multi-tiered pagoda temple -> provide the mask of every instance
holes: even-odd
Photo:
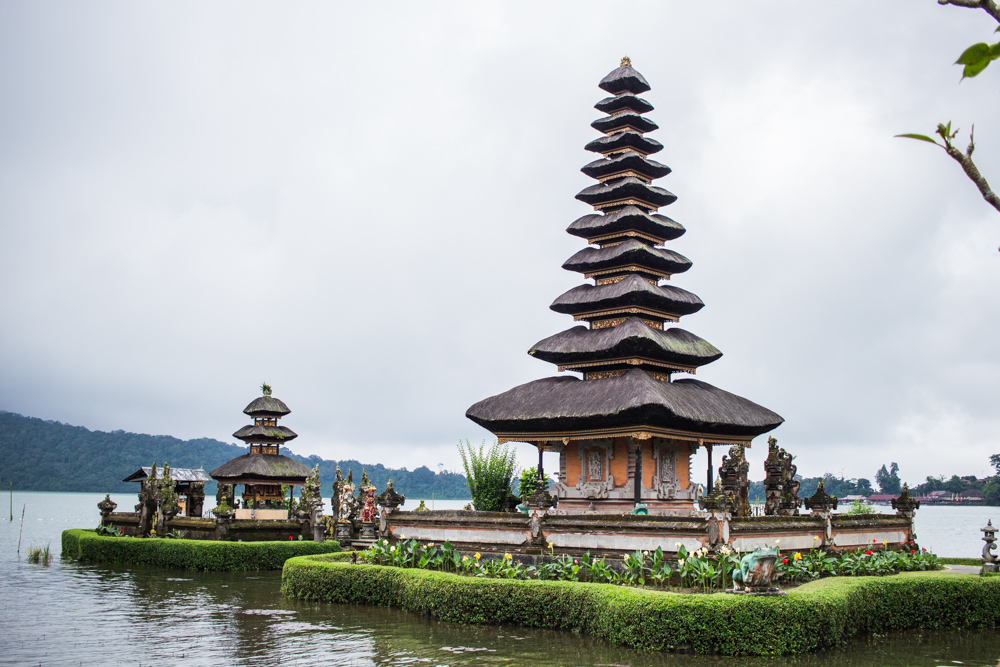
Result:
[[[279,453],[280,446],[297,437],[296,433],[286,426],[278,425],[277,420],[291,412],[284,402],[272,396],[271,387],[264,383],[262,387],[262,395],[251,402],[243,412],[253,418],[255,423],[242,427],[232,435],[250,445],[250,452],[227,462],[210,472],[210,476],[219,482],[232,485],[243,484],[243,514],[250,510],[271,511],[271,515],[255,511],[255,518],[267,518],[278,519],[287,518],[287,514],[283,508],[285,498],[281,486],[303,485],[312,471],[305,465]],[[251,518],[241,516],[241,512],[237,512],[237,518]]]
[[[550,308],[584,323],[536,343],[528,354],[583,376],[552,377],[528,383],[472,405],[466,415],[504,441],[531,442],[539,449],[539,468],[543,450],[560,453],[559,483],[553,489],[559,500],[557,512],[624,512],[644,503],[651,514],[682,514],[693,510],[697,491],[690,469],[691,456],[701,447],[709,449],[708,484],[712,485],[711,448],[715,445],[749,444],[754,437],[778,427],[782,417],[748,400],[694,379],[674,379],[675,373],[691,374],[723,354],[707,341],[672,324],[705,306],[695,294],[663,282],[691,268],[690,260],[662,245],[683,235],[683,226],[657,211],[675,201],[677,196],[651,183],[671,172],[670,168],[648,158],[664,146],[645,135],[659,127],[644,115],[654,108],[639,95],[651,89],[627,58],[598,85],[610,95],[595,106],[606,115],[591,124],[605,135],[585,145],[587,150],[602,155],[581,170],[599,182],[576,195],[596,211],[573,222],[567,231],[591,244],[565,261],[562,267],[594,280],[558,296]],[[642,484],[635,485],[637,470]]]

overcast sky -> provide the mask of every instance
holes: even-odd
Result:
[[[675,172],[657,183],[680,197],[666,212],[689,231],[670,245],[695,263],[672,284],[698,293],[708,306],[680,324],[725,352],[696,378],[759,402],[787,419],[774,435],[797,459],[800,473],[872,478],[881,464],[897,460],[903,480],[922,481],[928,474],[988,474],[988,455],[1000,452],[1000,218],[942,150],[892,135],[932,131],[941,120],[976,129],[978,165],[1000,187],[1000,63],[963,84],[954,60],[968,45],[992,38],[996,24],[982,11],[940,6],[933,0],[859,0],[830,3],[574,2],[337,3],[87,3],[3,2],[0,11],[0,409],[87,427],[224,440],[247,421],[241,411],[266,380],[294,412],[282,422],[299,433],[293,451],[398,466],[460,469],[455,443],[490,437],[463,415],[471,403],[557,371],[525,353],[537,341],[574,325],[547,307],[556,296],[584,281],[559,266],[584,243],[563,230],[590,209],[573,196],[593,181],[582,175],[601,80],[626,54],[650,83],[660,155]],[[751,476],[761,478],[766,436],[754,441]],[[526,466],[533,448],[519,447]]]

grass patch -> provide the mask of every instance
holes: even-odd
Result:
[[[44,565],[48,566],[51,559],[50,550],[50,546],[46,545],[44,548],[40,547],[31,547],[28,549],[26,558],[28,563]]]
[[[73,529],[62,532],[62,556],[94,562],[135,564],[220,571],[280,570],[287,559],[298,556],[340,552],[339,542],[283,541],[228,542],[204,540],[116,537],[98,536],[94,530]]]
[[[524,626],[581,632],[629,647],[660,651],[684,650],[731,655],[762,655],[802,653],[831,648],[859,634],[910,629],[977,628],[1000,626],[1000,579],[939,572],[917,572],[881,577],[830,577],[805,584],[780,597],[758,597],[724,594],[689,595],[612,585],[556,581],[485,579],[434,571],[335,562],[326,556],[289,559],[282,572],[282,594],[306,600],[396,607],[451,622]]]

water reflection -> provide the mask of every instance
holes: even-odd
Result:
[[[203,573],[145,567],[99,566],[57,560],[48,568],[20,563],[15,558],[18,522],[0,522],[0,664],[51,665],[322,665],[326,666],[467,665],[597,666],[602,665],[705,667],[775,665],[881,667],[953,664],[995,666],[1000,656],[1000,634],[995,631],[908,633],[858,639],[843,649],[814,655],[761,659],[652,654],[612,646],[600,640],[564,632],[442,623],[398,610],[309,603],[280,598],[280,573]],[[28,545],[58,544],[61,529],[90,524],[98,498],[80,494],[36,494],[26,516],[22,555]],[[72,515],[78,505],[82,519]]]

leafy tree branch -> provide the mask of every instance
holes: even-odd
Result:
[[[942,148],[955,160],[961,165],[966,174],[970,178],[980,191],[984,199],[1000,212],[1000,197],[995,193],[972,160],[972,155],[975,149],[974,136],[974,126],[970,136],[970,143],[964,153],[958,148],[953,145],[952,141],[958,133],[957,128],[953,133],[950,120],[947,124],[939,124],[936,133],[943,140],[943,144],[925,135],[910,133],[895,136],[914,139],[931,143]]]
[[[943,5],[950,5],[968,8],[980,8],[987,12],[1000,23],[1000,4],[994,0],[938,0],[938,4]]]

